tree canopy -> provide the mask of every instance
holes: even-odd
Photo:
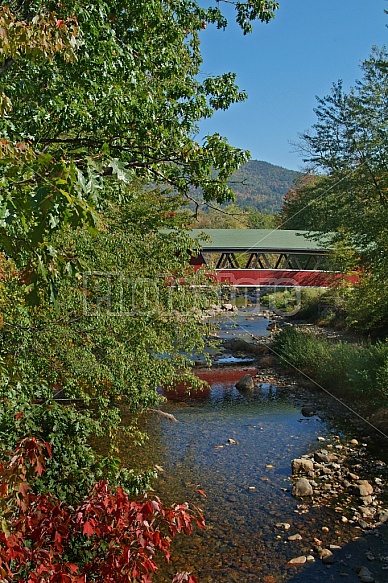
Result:
[[[388,55],[385,48],[380,49],[374,48],[369,58],[364,61],[361,68],[363,76],[347,94],[343,89],[341,82],[334,84],[330,95],[318,99],[317,120],[311,131],[302,136],[302,147],[312,171],[296,188],[287,195],[283,212],[284,224],[291,228],[318,229],[335,233],[335,241],[343,248],[354,249],[348,255],[350,261],[348,268],[359,267],[365,274],[360,286],[354,293],[352,304],[353,323],[369,328],[387,321],[388,317],[388,301],[384,283],[388,275],[388,266],[386,262],[388,207]]]
[[[10,2],[1,12],[6,34],[1,41],[0,89],[2,114],[0,129],[1,147],[0,177],[2,190],[0,246],[21,265],[28,263],[29,271],[48,277],[41,265],[54,262],[62,268],[61,257],[49,242],[50,235],[64,224],[96,226],[98,207],[112,182],[124,186],[139,178],[143,183],[167,185],[183,194],[192,186],[201,188],[205,199],[221,202],[233,198],[232,190],[226,185],[227,178],[248,156],[247,152],[232,147],[218,134],[208,136],[201,145],[194,138],[198,121],[247,97],[236,86],[234,73],[198,80],[201,63],[200,31],[211,23],[222,29],[228,24],[218,5],[204,10],[197,2],[179,0],[147,2],[101,1],[90,3],[74,0],[55,2],[39,0],[34,2]],[[248,32],[254,18],[268,23],[277,7],[277,2],[257,0],[235,4],[237,19],[244,32]]]

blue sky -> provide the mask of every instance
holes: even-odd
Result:
[[[217,132],[227,137],[231,145],[250,150],[253,159],[262,160],[291,169],[299,170],[303,167],[302,156],[294,151],[293,142],[298,142],[298,134],[310,128],[315,121],[316,96],[323,97],[329,93],[332,83],[342,79],[346,89],[353,85],[362,75],[359,65],[370,54],[372,46],[388,45],[388,15],[383,12],[388,6],[386,0],[279,0],[280,8],[274,20],[267,25],[256,22],[253,33],[244,37],[239,28],[232,22],[224,32],[209,26],[201,36],[203,57],[202,73],[207,76],[232,71],[236,73],[238,86],[248,92],[248,101],[234,105],[226,112],[217,112],[212,119],[201,123],[199,138],[209,133]]]

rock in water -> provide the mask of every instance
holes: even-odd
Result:
[[[305,473],[310,472],[308,471],[313,471],[314,467],[313,461],[308,459],[302,458],[296,458],[291,461],[292,468],[292,474]]]
[[[291,527],[292,526],[288,523],[278,523],[277,522],[276,527],[283,529],[281,530],[289,530]]]
[[[333,564],[335,561],[333,553],[328,549],[322,549],[322,550],[319,554],[321,559],[324,564]]]
[[[301,497],[305,497],[312,496],[313,494],[313,489],[309,481],[305,478],[301,478],[293,485],[292,490],[292,495],[297,498]]]
[[[251,375],[247,374],[242,377],[236,384],[236,388],[243,391],[246,390],[251,390],[254,388],[255,384],[253,379]]]
[[[306,556],[300,556],[292,559],[287,563],[290,565],[301,565],[305,564],[307,560]]]
[[[358,567],[356,570],[357,573],[359,578],[362,583],[374,583],[375,580],[372,574],[369,570],[368,568],[363,566],[364,567]]]
[[[302,536],[298,533],[293,535],[292,535],[288,537],[288,541],[291,541],[302,540]]]
[[[388,521],[388,510],[385,509],[380,511],[379,514],[378,519],[379,517],[379,522],[384,523]]]
[[[312,407],[308,406],[304,406],[301,410],[302,415],[306,417],[310,417],[315,415],[316,413],[315,409]]]

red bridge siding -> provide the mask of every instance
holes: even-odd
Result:
[[[341,273],[337,273],[321,271],[269,269],[220,269],[208,275],[220,283],[226,283],[235,286],[243,287],[250,286],[299,287],[328,287],[345,276]],[[358,280],[358,276],[346,277],[347,283],[354,283]]]

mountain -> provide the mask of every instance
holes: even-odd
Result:
[[[228,183],[233,190],[236,196],[236,203],[243,208],[257,208],[259,212],[268,214],[280,211],[283,198],[295,180],[301,174],[293,170],[289,170],[263,161],[251,160],[243,166],[233,175]]]

